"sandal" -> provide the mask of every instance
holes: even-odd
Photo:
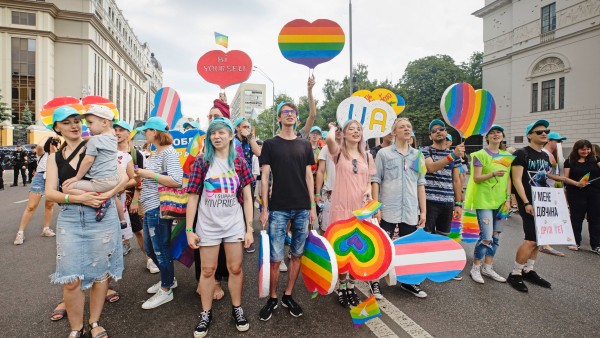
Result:
[[[540,252],[556,256],[560,257],[564,257],[565,255],[565,254],[553,248],[543,248],[543,247],[539,249]]]
[[[53,321],[58,321],[62,319],[66,316],[67,316],[67,312],[66,309],[59,309],[55,308],[52,313],[50,318],[52,322]]]
[[[113,293],[107,294],[105,298],[105,301],[109,303],[113,303],[117,302],[120,298],[120,296],[118,292],[114,290],[108,290],[110,291],[108,292],[113,291]]]
[[[89,336],[93,338],[108,338],[108,334],[107,334],[106,330],[103,331],[95,335],[92,335],[91,331],[96,328],[100,328],[104,329],[99,323],[98,321],[88,324],[88,328]]]
[[[83,328],[79,330],[72,330],[69,335],[68,338],[77,338],[82,337],[84,336],[84,332]]]
[[[567,247],[570,250],[575,251],[579,251],[580,246],[578,245],[571,245]]]

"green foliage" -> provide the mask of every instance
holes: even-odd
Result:
[[[280,102],[294,102],[291,97],[285,94],[280,94],[276,96],[275,103],[275,107],[272,106],[260,113],[257,120],[254,124],[256,127],[256,137],[262,140],[265,140],[273,136],[273,130],[276,134],[278,129],[277,121],[275,113],[275,109]]]
[[[20,124],[27,126],[33,125],[35,122],[33,119],[33,115],[28,105],[25,105],[24,109],[22,112],[21,117],[22,115],[22,120],[18,121],[20,122]]]
[[[7,103],[3,102],[3,97],[0,89],[0,122],[7,120],[11,121],[12,117],[12,113],[10,108]]]
[[[483,52],[474,52],[470,57],[468,61],[461,63],[460,67],[463,72],[464,76],[463,81],[470,83],[475,89],[482,89],[482,74]]]

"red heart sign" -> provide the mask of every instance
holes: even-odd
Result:
[[[212,50],[203,55],[198,61],[197,66],[197,70],[200,76],[209,83],[217,84],[223,89],[231,85],[246,81],[250,77],[252,70],[252,62],[249,56],[241,50],[233,50],[226,53],[219,50]]]

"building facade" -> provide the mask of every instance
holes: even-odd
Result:
[[[483,73],[483,87],[493,94],[497,107],[497,122],[507,129],[507,142],[509,146],[522,147],[528,142],[525,133],[526,125],[537,119],[547,119],[550,123],[550,129],[568,138],[564,147],[571,148],[574,142],[580,139],[587,139],[594,143],[600,143],[600,67],[597,62],[600,52],[600,0],[485,0],[485,7],[472,14],[483,19],[484,54]]]
[[[266,84],[241,83],[238,88],[231,103],[231,113],[232,121],[239,117],[243,117],[247,119],[255,120],[258,118],[258,114],[265,109],[266,91]]]
[[[34,113],[37,124],[41,123],[39,113],[44,103],[56,97],[64,96],[81,97],[95,95],[106,97],[116,104],[122,120],[132,123],[138,120],[145,120],[152,108],[154,94],[162,85],[162,67],[152,54],[148,44],[140,42],[125,18],[113,0],[68,0],[32,1],[2,0],[0,6],[0,89],[5,101],[13,108],[13,123],[19,123],[23,118],[22,113],[26,106]]]

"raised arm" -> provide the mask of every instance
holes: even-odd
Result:
[[[314,98],[312,90],[315,84],[315,79],[313,74],[308,80],[308,85],[307,83],[308,91],[309,114],[306,123],[303,129],[304,129],[305,135],[309,135],[310,130],[313,126],[316,119],[317,112]]]

